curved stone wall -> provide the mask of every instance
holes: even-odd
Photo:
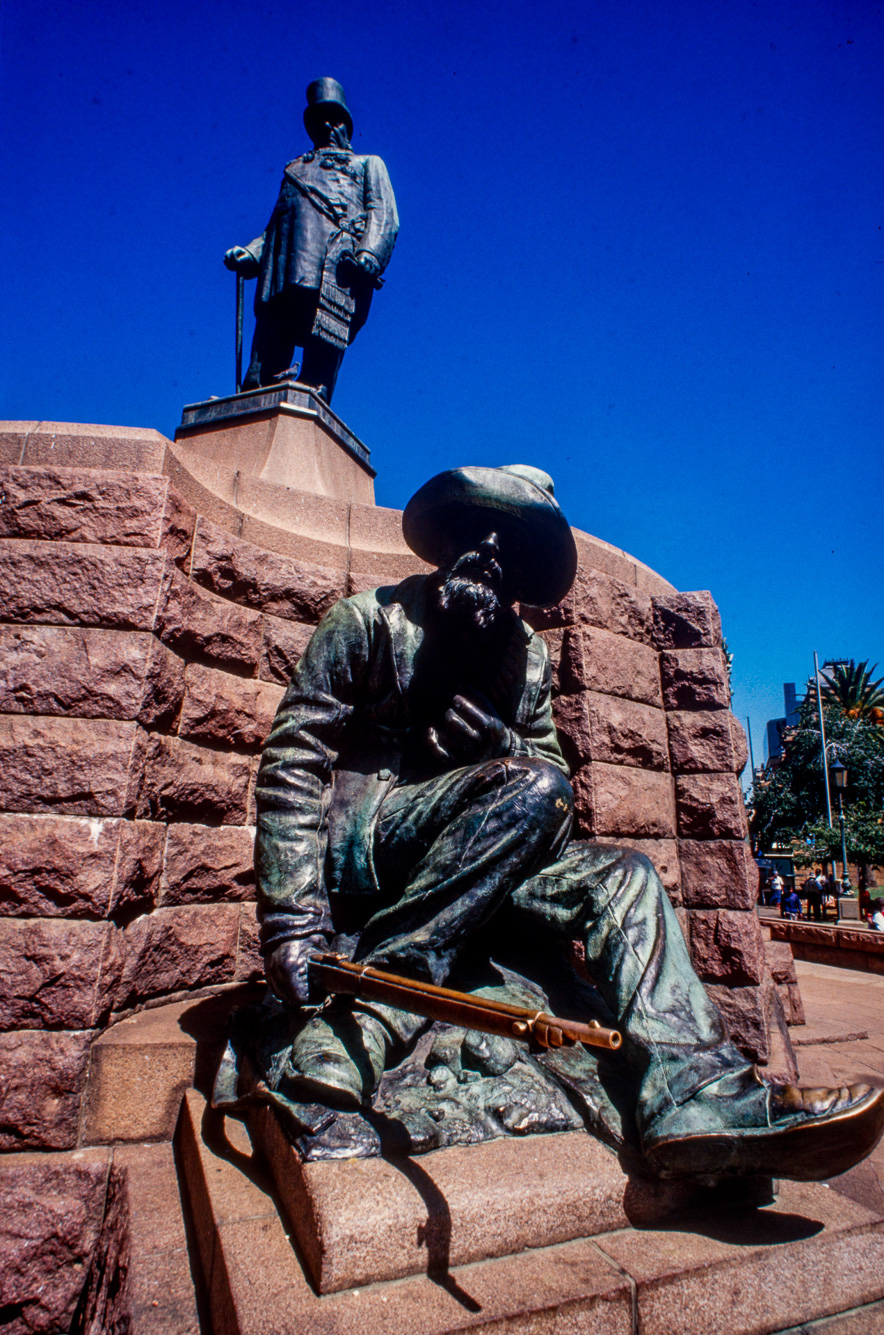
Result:
[[[69,1148],[87,1139],[82,1104],[92,1041],[112,1020],[159,1001],[260,978],[253,898],[254,783],[259,752],[287,679],[315,624],[338,597],[425,568],[402,544],[398,512],[298,493],[201,462],[154,431],[49,423],[0,423],[0,1077],[5,1087],[0,1148]],[[573,769],[580,833],[640,848],[652,857],[676,906],[699,969],[747,1053],[789,1069],[788,1044],[754,909],[755,887],[737,775],[746,761],[742,731],[730,713],[719,617],[709,593],[682,593],[623,552],[578,532],[581,563],[576,584],[564,605],[530,617],[550,645],[554,664],[557,722]]]

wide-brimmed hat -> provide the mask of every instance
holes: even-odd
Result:
[[[312,122],[329,107],[334,107],[342,114],[346,124],[348,137],[352,136],[353,128],[353,121],[346,103],[344,89],[338,81],[327,76],[313,81],[306,90],[307,106],[304,112],[304,125],[310,134]]]
[[[402,522],[404,539],[413,552],[429,563],[439,566],[470,549],[492,530],[500,534],[520,601],[533,606],[553,606],[569,592],[577,569],[577,549],[571,529],[554,496],[553,480],[543,471],[523,464],[502,467],[464,467],[441,472],[420,488],[406,505]]]

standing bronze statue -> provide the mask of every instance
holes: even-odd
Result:
[[[383,1138],[400,1117],[411,1150],[508,1131],[565,1129],[578,1106],[588,1127],[634,1148],[648,1170],[665,1177],[755,1174],[821,1180],[844,1171],[876,1145],[884,1127],[884,1092],[865,1085],[811,1090],[765,1081],[729,1040],[722,1020],[693,970],[681,928],[650,860],[637,852],[571,838],[574,797],[553,722],[549,657],[543,641],[514,613],[515,602],[549,606],[564,598],[576,574],[577,548],[547,474],[528,466],[458,468],[433,477],[410,501],[402,517],[406,542],[438,571],[341,600],[318,626],[286,692],[262,756],[257,785],[256,871],[262,946],[272,995],[260,1014],[251,1054],[261,1091],[303,1136],[323,1132],[322,1107],[339,1119],[362,1117]],[[360,965],[430,984],[430,1017],[446,999],[432,990],[447,987],[545,1012],[541,1058],[509,1039],[495,1016],[477,1036],[461,1001],[459,1030],[438,1032],[429,1051],[428,1021],[384,1001],[377,975],[365,973],[367,996],[326,996],[314,985],[335,969],[318,959],[331,950]],[[594,1010],[623,1036],[619,1051],[559,1046],[557,1014],[588,1022]],[[218,1102],[242,1091],[227,1071]],[[484,1081],[490,1091],[481,1109],[470,1092]],[[349,1153],[345,1136],[324,1152]]]
[[[330,404],[343,354],[367,319],[372,296],[392,253],[399,226],[395,200],[386,167],[379,157],[354,153],[350,143],[353,125],[342,86],[334,79],[324,77],[308,85],[304,124],[315,148],[287,164],[277,201],[265,232],[247,246],[228,249],[224,263],[241,276],[258,278],[254,309],[256,321],[250,363],[242,388],[247,391],[271,384],[291,368],[296,346],[304,350],[298,380],[314,387]]]

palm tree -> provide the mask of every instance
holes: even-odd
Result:
[[[829,672],[825,670],[821,673],[823,697],[826,703],[838,706],[847,717],[878,723],[884,723],[884,677],[873,682],[872,673],[877,669],[877,663],[869,669],[867,660],[856,663],[851,659],[848,663],[842,662],[833,664]]]

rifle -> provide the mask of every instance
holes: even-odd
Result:
[[[327,953],[310,957],[310,977],[327,993],[350,995],[365,1000],[379,1001],[428,1019],[443,1021],[461,1027],[529,1042],[543,1049],[574,1046],[577,1042],[614,1051],[621,1046],[622,1038],[618,1031],[604,1028],[595,1020],[584,1023],[410,979],[352,962],[342,955]]]

